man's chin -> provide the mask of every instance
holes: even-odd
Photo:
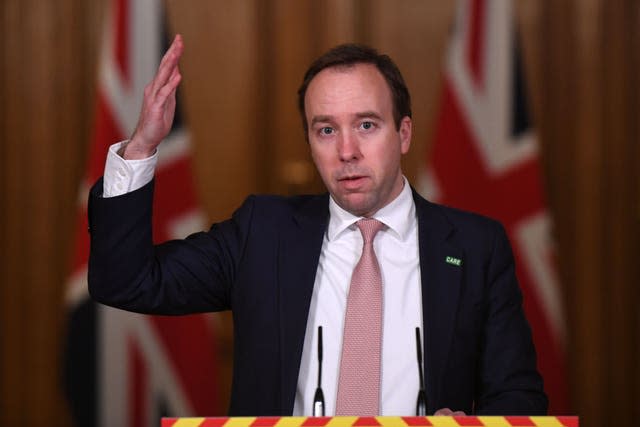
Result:
[[[334,197],[334,199],[340,207],[353,215],[358,216],[367,216],[373,213],[374,209],[373,205],[370,199],[365,196],[367,195],[360,193],[352,193],[345,195],[343,195],[339,198]]]

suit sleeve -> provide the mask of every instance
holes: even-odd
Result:
[[[495,235],[493,248],[487,271],[487,287],[485,291],[485,323],[482,337],[478,370],[480,377],[477,383],[478,389],[476,393],[475,412],[479,414],[502,415],[527,415],[546,414],[548,402],[544,392],[542,379],[536,368],[536,355],[530,328],[525,316],[522,305],[522,295],[516,278],[514,258],[506,234],[500,225]]]
[[[253,211],[251,202],[245,203],[230,220],[214,225],[209,232],[196,233],[183,240],[176,240],[157,245],[152,244],[152,227],[153,181],[136,191],[112,198],[102,198],[102,179],[90,191],[88,212],[90,238],[91,242],[88,274],[89,292],[95,300],[104,304],[135,312],[172,315],[225,310],[231,307],[231,290],[247,236],[247,230]]]

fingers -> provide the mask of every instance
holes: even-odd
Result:
[[[145,93],[143,105],[143,116],[145,111],[155,111],[159,113],[167,107],[168,102],[171,98],[175,99],[176,90],[181,80],[181,75],[179,69],[178,62],[183,51],[184,47],[181,35],[176,35],[171,45],[162,59],[155,77],[145,89]]]
[[[159,104],[164,104],[169,96],[175,96],[176,90],[181,80],[181,75],[178,67],[177,66],[173,68],[172,72],[164,86],[160,87],[156,94],[156,102]]]
[[[123,155],[127,158],[135,158],[131,156],[148,156],[166,136],[170,131],[175,112],[176,98],[176,91],[181,79],[181,75],[178,64],[184,48],[181,35],[177,35],[162,59],[154,79],[145,87],[142,107],[136,128],[129,144]]]
[[[184,45],[181,35],[177,34],[175,37],[171,45],[165,54],[161,61],[156,75],[150,84],[150,96],[155,96],[166,84],[177,84],[174,78],[178,67],[178,63],[184,49]]]

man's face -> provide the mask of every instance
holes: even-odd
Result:
[[[393,118],[393,108],[391,92],[384,78],[374,65],[366,64],[357,64],[351,67],[327,68],[317,74],[309,84],[305,98],[305,111],[309,126],[308,137],[312,156],[316,166],[327,188],[339,206],[357,216],[371,216],[398,196],[404,186],[400,164],[401,156],[409,150],[412,128],[410,117],[403,117],[398,131]]]

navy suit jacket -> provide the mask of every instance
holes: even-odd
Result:
[[[234,324],[234,363],[230,415],[292,415],[308,312],[323,238],[328,224],[328,195],[287,197],[271,196],[250,196],[229,220],[213,225],[209,231],[194,234],[184,239],[153,246],[151,227],[153,183],[129,194],[112,198],[102,198],[102,184],[100,180],[91,191],[89,203],[89,228],[91,236],[91,251],[89,265],[89,289],[93,298],[102,303],[136,312],[160,314],[180,314],[232,309]],[[536,369],[536,358],[529,327],[522,309],[522,298],[515,275],[513,256],[503,228],[499,223],[480,216],[430,203],[414,192],[418,222],[424,332],[424,367],[429,412],[445,407],[477,414],[545,414],[548,406],[541,379]],[[461,260],[461,265],[447,262],[447,256]]]

